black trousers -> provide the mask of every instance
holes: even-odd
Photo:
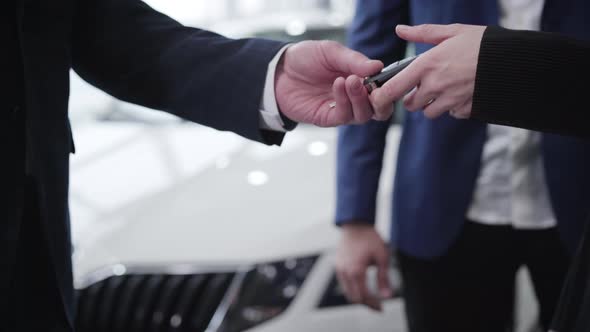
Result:
[[[34,332],[38,331],[49,332],[60,332],[71,331],[65,315],[55,273],[51,261],[47,243],[42,227],[34,182],[28,179],[25,189],[25,195],[24,212],[20,228],[18,250],[15,265],[13,270],[11,286],[5,302],[6,308],[3,314],[4,318],[0,326],[1,331],[14,332]]]
[[[466,222],[461,234],[444,256],[433,259],[419,259],[400,252],[397,253],[403,280],[406,316],[409,332],[504,332],[513,330],[514,322],[515,278],[520,267],[525,265],[530,274],[540,310],[539,322],[545,331],[548,329],[557,304],[570,259],[561,243],[556,229],[538,230],[516,230],[509,226],[489,226],[470,222]]]

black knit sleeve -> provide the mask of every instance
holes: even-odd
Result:
[[[481,45],[474,92],[472,118],[487,122],[561,134],[590,137],[590,103],[587,98],[590,75],[590,43],[550,33],[510,30],[489,26],[485,31]]]

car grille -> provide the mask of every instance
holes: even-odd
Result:
[[[76,322],[78,332],[112,332],[189,331],[194,332],[205,331],[211,319],[222,300],[232,280],[233,274],[163,275],[134,275],[114,276],[94,284],[78,292],[78,312]]]

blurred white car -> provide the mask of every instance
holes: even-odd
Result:
[[[74,254],[74,276],[79,305],[77,327],[80,332],[187,331],[227,332],[404,331],[400,282],[394,263],[390,274],[392,285],[400,291],[395,298],[385,301],[383,314],[347,302],[337,284],[334,272],[334,251],[340,234],[333,224],[335,189],[335,159],[336,131],[301,125],[287,136],[282,147],[268,147],[226,132],[221,132],[186,122],[164,113],[121,102],[91,87],[73,74],[70,106],[77,152],[72,158],[70,197]],[[333,39],[345,43],[345,28],[351,18],[345,14],[311,10],[219,22],[207,28],[231,37],[260,37],[295,41],[303,39]],[[401,129],[394,123],[389,133],[378,203],[377,229],[388,240],[390,197],[396,148]],[[518,323],[526,328],[535,313],[530,286],[522,282]]]
[[[282,148],[272,148],[249,142],[231,134],[217,132],[191,124],[146,125],[104,122],[83,127],[76,134],[79,154],[72,164],[72,212],[75,223],[77,208],[84,211],[88,224],[75,229],[75,277],[80,299],[78,322],[80,331],[244,331],[382,331],[402,324],[399,300],[388,301],[384,314],[379,315],[359,306],[348,305],[334,280],[333,251],[339,234],[332,224],[334,185],[334,131],[302,127],[291,133]],[[397,128],[392,128],[392,140],[397,139]],[[398,282],[394,270],[391,282]]]
[[[210,332],[267,331],[404,331],[400,298],[386,300],[383,313],[378,314],[358,305],[350,305],[343,296],[335,279],[333,259],[339,233],[333,223],[335,191],[335,158],[336,130],[301,125],[287,136],[282,147],[268,147],[226,132],[221,132],[186,122],[163,113],[120,102],[93,89],[74,75],[72,81],[71,116],[78,153],[72,157],[70,186],[75,280],[79,303],[77,325],[79,331],[206,331]],[[287,40],[326,38],[343,41],[346,21],[310,12],[271,17],[236,21],[209,28],[233,37],[259,36]],[[388,206],[392,172],[386,171],[383,179],[379,228],[384,236],[388,234]],[[397,146],[400,128],[393,125],[389,137],[391,146]],[[399,277],[392,267],[391,282],[399,288]],[[388,155],[386,167],[392,167],[396,156]]]

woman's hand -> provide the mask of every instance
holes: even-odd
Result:
[[[374,91],[371,96],[375,108],[379,108],[382,103],[391,103],[391,100],[398,100],[404,97],[404,106],[410,111],[423,109],[426,117],[435,118],[447,112],[457,118],[470,118],[477,66],[481,40],[486,27],[460,24],[442,25],[435,25],[427,24],[413,27],[399,25],[396,29],[396,33],[402,38],[411,42],[434,44],[437,46],[419,56],[414,62],[380,88]]]

